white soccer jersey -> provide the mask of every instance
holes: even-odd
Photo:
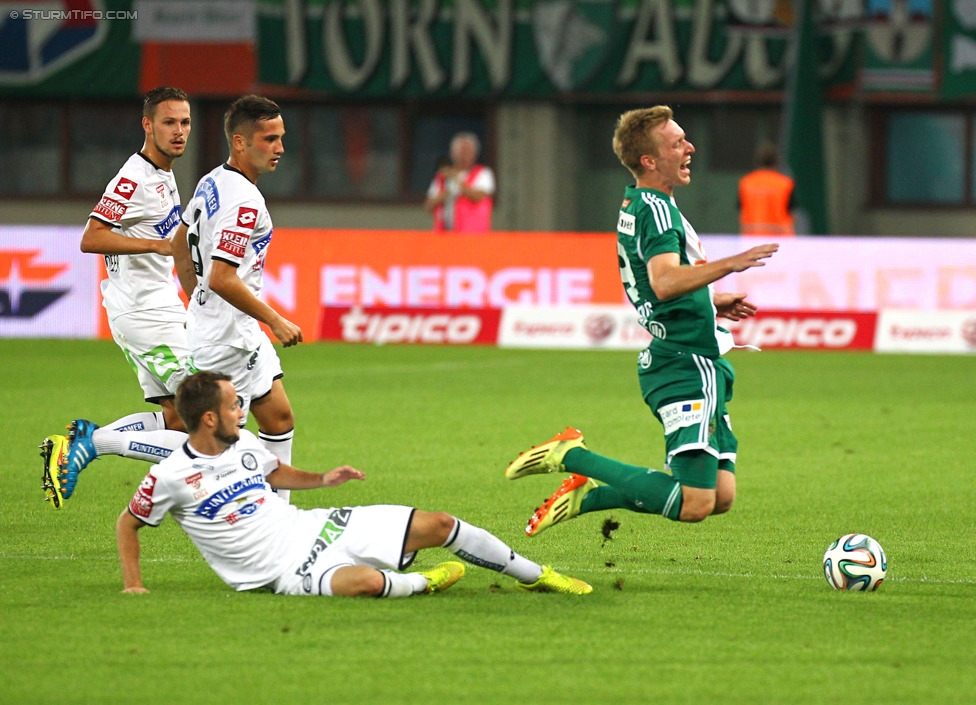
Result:
[[[171,237],[180,221],[180,200],[174,173],[159,168],[141,153],[135,153],[127,160],[118,173],[109,183],[103,196],[90,215],[126,237],[149,239],[161,239]],[[104,305],[110,318],[126,313],[175,307],[183,308],[173,276],[173,261],[171,257],[149,253],[143,254],[104,256],[108,278],[101,283]]]
[[[189,309],[188,337],[192,350],[207,345],[222,344],[249,350],[255,350],[261,342],[261,331],[257,321],[233,306],[209,289],[213,260],[225,262],[237,267],[237,274],[254,295],[260,297],[263,284],[263,269],[273,230],[271,219],[263,197],[257,187],[238,170],[224,164],[213,170],[199,181],[194,195],[187,205],[182,219],[188,228],[188,242],[198,277],[198,285],[191,298]]]
[[[286,571],[293,570],[306,556],[312,539],[322,528],[322,513],[300,510],[279,497],[266,482],[266,475],[278,468],[279,461],[248,430],[240,430],[241,440],[216,457],[198,455],[187,443],[149,471],[130,502],[129,511],[143,522],[156,527],[169,512],[195,544],[208,563],[221,579],[237,591],[270,585]]]

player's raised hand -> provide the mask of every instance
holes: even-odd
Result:
[[[746,251],[728,258],[732,265],[733,271],[740,272],[753,267],[760,267],[765,266],[765,262],[761,261],[772,256],[778,250],[779,245],[775,243],[770,243],[754,247]]]

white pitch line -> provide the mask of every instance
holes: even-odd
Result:
[[[758,579],[767,580],[825,580],[823,573],[791,575],[783,574],[768,574],[736,573],[695,569],[690,570],[674,569],[667,570],[661,569],[647,569],[641,568],[625,570],[615,566],[601,569],[590,567],[576,566],[572,567],[558,566],[559,572],[594,574],[604,572],[628,575],[695,575],[725,578],[736,578],[754,580]],[[936,584],[958,584],[969,585],[976,584],[976,579],[944,579],[930,578],[926,576],[887,576],[885,582],[923,583]]]
[[[51,556],[29,555],[17,555],[0,553],[0,560],[6,559],[28,561],[75,561],[108,562],[117,563],[119,559],[115,556]],[[143,557],[140,562],[151,563],[186,563],[197,560],[197,558],[188,559],[186,558],[147,558]]]
[[[639,568],[626,570],[618,567],[566,566],[555,566],[560,572],[571,573],[585,573],[591,575],[603,573],[626,575],[694,575],[724,578],[775,580],[824,580],[822,573],[810,574],[768,574],[736,573],[717,571],[671,569],[667,570]],[[117,562],[117,557],[104,557],[17,555],[0,553],[0,559],[6,559],[30,561],[71,561],[80,560],[106,562]],[[924,576],[888,576],[885,582],[975,585],[976,579],[941,579]],[[170,558],[142,558],[144,563],[183,563],[196,562],[199,558]]]

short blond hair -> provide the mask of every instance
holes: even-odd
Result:
[[[658,145],[652,131],[673,118],[673,110],[664,104],[651,107],[632,110],[623,113],[618,119],[612,142],[613,150],[620,161],[635,177],[639,177],[644,171],[640,158],[645,154],[658,155]]]

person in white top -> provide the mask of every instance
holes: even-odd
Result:
[[[464,564],[450,560],[425,571],[405,573],[420,549],[443,547],[466,562],[514,577],[519,589],[585,595],[593,590],[586,582],[559,574],[520,555],[492,534],[443,512],[428,512],[400,505],[338,507],[301,510],[281,498],[273,489],[308,489],[338,486],[350,480],[364,480],[364,473],[345,464],[325,473],[304,472],[277,459],[248,431],[239,429],[245,415],[228,375],[202,371],[190,376],[178,390],[176,404],[190,435],[183,446],[150,470],[115,525],[125,593],[145,593],[140,564],[140,528],[159,525],[167,513],[180,525],[218,576],[236,591],[264,588],[291,595],[400,597],[443,591],[464,575]]]
[[[159,404],[161,411],[133,413],[100,428],[97,424],[82,418],[70,422],[66,458],[52,482],[58,493],[48,492],[56,507],[73,493],[79,472],[100,454],[117,454],[156,462],[180,442],[183,425],[172,402],[178,385],[191,372],[185,328],[186,311],[174,280],[171,239],[181,219],[180,198],[172,170],[173,162],[183,155],[191,129],[190,104],[186,93],[176,87],[158,87],[144,96],[142,125],[145,135],[143,148],[128,159],[108,185],[102,197],[91,212],[80,242],[82,252],[104,255],[107,277],[100,285],[112,335],[137,376],[147,402]]]
[[[248,95],[235,100],[225,114],[224,127],[230,153],[228,160],[200,179],[193,197],[188,203],[172,245],[180,282],[190,298],[187,332],[194,368],[229,374],[236,388],[245,418],[249,411],[258,422],[260,442],[284,463],[290,463],[294,433],[294,415],[282,381],[283,373],[275,348],[258,323],[265,323],[285,348],[303,342],[302,330],[261,299],[264,263],[274,230],[264,199],[256,184],[259,176],[274,172],[283,153],[285,128],[278,104],[262,96]]]

